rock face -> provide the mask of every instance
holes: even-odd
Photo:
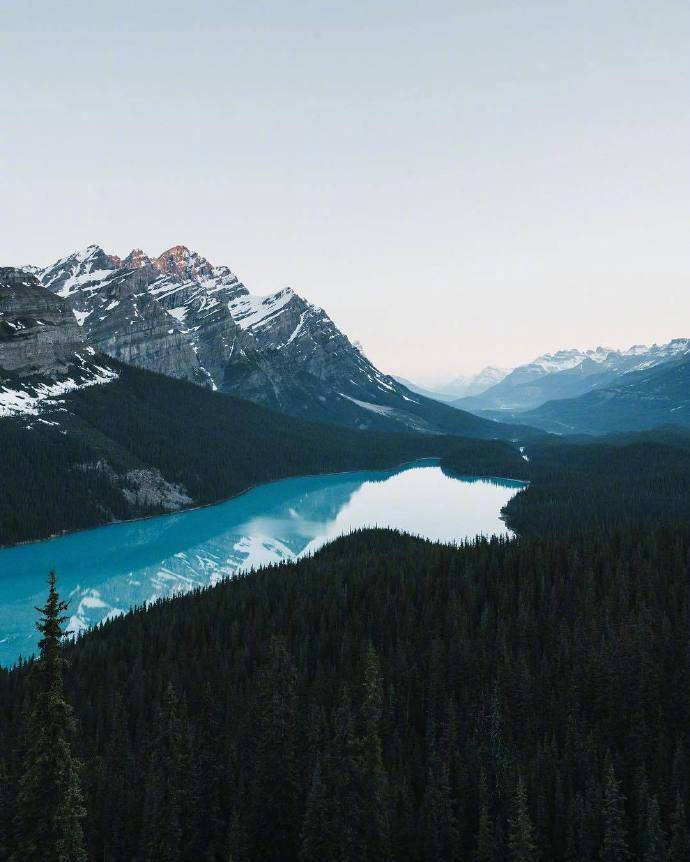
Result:
[[[471,416],[464,419],[452,410],[413,393],[390,376],[382,374],[336,326],[325,312],[302,298],[288,287],[266,297],[253,296],[227,266],[214,266],[198,253],[178,244],[154,258],[137,248],[122,260],[92,245],[36,272],[43,285],[69,304],[86,338],[95,349],[124,362],[229,393],[293,415],[339,422],[353,427],[465,432],[478,421]],[[488,424],[480,435],[493,435]]]
[[[0,416],[22,413],[37,413],[39,402],[81,387],[110,381],[117,377],[117,372],[88,345],[69,305],[44,288],[35,276],[25,271],[12,268],[0,268]]]
[[[35,277],[25,272],[10,268],[1,268],[0,273],[0,367],[19,376],[27,376],[38,373],[64,373],[73,361],[74,354],[86,347],[85,340],[69,307],[44,288]]]

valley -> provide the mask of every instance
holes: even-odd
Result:
[[[511,535],[500,518],[501,509],[525,484],[507,479],[452,478],[431,459],[388,471],[355,472],[288,479],[262,485],[225,503],[184,513],[85,531],[58,539],[0,550],[0,664],[10,665],[35,651],[38,638],[31,636],[35,605],[40,601],[47,570],[54,569],[59,576],[62,593],[70,599],[70,617],[66,625],[74,635],[138,606],[210,585],[251,570],[311,555],[326,543],[359,529],[376,526],[398,529],[433,540],[453,543],[473,539],[478,535]]]

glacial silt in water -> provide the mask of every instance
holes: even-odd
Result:
[[[262,485],[225,503],[181,513],[83,531],[51,540],[0,550],[0,664],[8,665],[36,650],[35,607],[43,601],[49,569],[56,569],[60,594],[69,600],[69,628],[75,632],[143,603],[208,584],[261,565],[288,560],[313,552],[330,540],[361,527],[391,527],[434,540],[451,542],[482,535],[509,535],[499,511],[525,483],[500,479],[453,478],[442,472],[437,460],[429,459],[389,471],[359,472],[293,478]]]

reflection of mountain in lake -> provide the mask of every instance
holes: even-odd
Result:
[[[313,552],[330,539],[363,526],[390,526],[442,541],[460,540],[481,533],[506,533],[499,511],[522,485],[511,481],[460,480],[444,475],[434,460],[397,470],[295,478],[261,486],[235,499],[208,508],[82,532],[47,542],[0,550],[0,662],[7,663],[33,650],[36,640],[32,626],[35,615],[34,606],[42,600],[46,573],[54,566],[62,595],[70,596],[70,629],[76,632],[138,604],[210,584],[244,571]]]

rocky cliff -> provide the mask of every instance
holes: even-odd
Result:
[[[458,412],[413,393],[390,376],[381,373],[337,327],[323,309],[311,304],[288,287],[266,297],[253,296],[227,266],[216,266],[196,252],[178,244],[154,258],[137,248],[123,258],[105,253],[99,246],[90,246],[35,272],[44,286],[69,303],[91,346],[119,360],[245,398],[288,414],[331,421],[359,428],[405,429],[494,435],[491,424]]]
[[[0,268],[0,416],[22,413],[36,413],[39,402],[78,388],[115,379],[117,374],[104,357],[99,357],[93,347],[89,346],[68,304],[44,288],[33,274],[13,268]]]

